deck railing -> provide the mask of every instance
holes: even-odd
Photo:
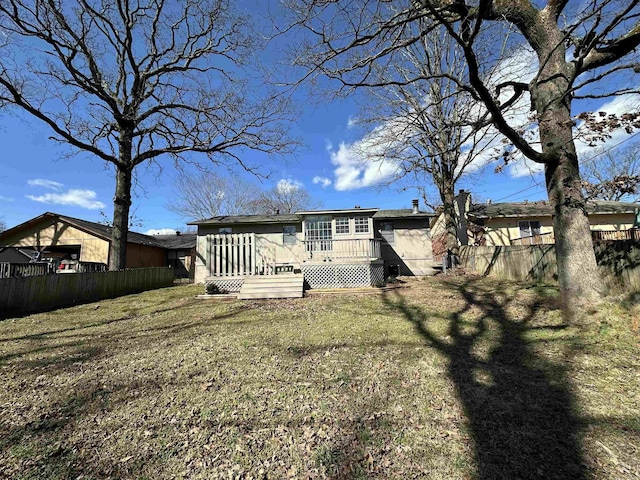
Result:
[[[381,255],[380,239],[327,239],[325,240],[308,240],[304,241],[305,247],[304,249],[306,260],[332,260],[359,259],[379,259]]]
[[[593,240],[640,240],[640,228],[634,228],[626,230],[617,230],[607,231],[595,230],[591,232]]]
[[[43,262],[41,263],[12,263],[2,262],[0,265],[0,278],[22,277],[44,275],[55,273],[55,265]]]

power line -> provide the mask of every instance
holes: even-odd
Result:
[[[517,192],[515,192],[511,194],[501,198],[495,201],[498,202],[507,199],[529,190],[536,187],[540,187],[542,183],[534,181],[533,179],[534,184],[527,187]]]
[[[581,160],[580,159],[580,164],[592,162],[599,157],[607,153],[616,148],[624,143],[629,141],[638,136],[640,136],[640,132],[636,132],[617,143],[609,147],[605,150],[600,151],[596,154],[591,157]],[[518,195],[534,188],[543,186],[541,182],[533,180],[533,184],[521,190],[496,200],[498,202]]]
[[[605,155],[603,154],[607,153],[616,148],[620,145],[640,135],[640,131],[639,131],[627,137],[623,140],[611,146],[605,150],[603,150],[599,152],[595,155],[589,158],[583,160],[579,162],[579,163],[583,164],[589,162],[591,162],[600,156]]]

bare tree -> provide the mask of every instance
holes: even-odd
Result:
[[[292,213],[299,211],[314,209],[320,207],[320,202],[313,200],[309,193],[298,182],[282,179],[272,188],[266,191],[261,192],[257,199],[253,203],[252,207],[253,213],[263,214],[286,213]]]
[[[208,218],[220,215],[237,215],[254,213],[256,200],[260,195],[259,187],[233,175],[223,177],[211,171],[200,171],[196,173],[181,172],[175,184],[175,194],[168,204],[170,210],[189,220],[196,220]]]
[[[456,186],[464,176],[481,168],[485,162],[482,157],[488,157],[486,150],[493,152],[492,142],[497,136],[495,130],[474,128],[480,110],[473,97],[459,90],[458,82],[467,75],[463,54],[442,26],[420,37],[421,21],[408,25],[403,34],[404,38],[418,38],[382,67],[373,65],[372,75],[383,88],[369,88],[359,121],[378,126],[367,136],[361,156],[371,161],[392,162],[396,167],[390,181],[416,182],[425,203],[435,209],[429,193],[435,187],[438,205],[442,205],[445,228],[443,246],[457,254],[458,248],[457,232],[458,222],[455,207]],[[450,75],[458,79],[452,82]]]
[[[6,230],[6,222],[5,224],[4,220],[0,219],[0,233]]]
[[[628,199],[633,200],[640,191],[640,142],[628,147],[607,150],[599,149],[596,154],[581,162],[584,195],[588,200],[595,199],[617,201]]]
[[[0,23],[9,40],[0,53],[0,102],[10,103],[52,128],[54,140],[69,145],[72,152],[86,152],[114,166],[116,174],[110,268],[118,269],[126,267],[126,244],[133,172],[138,165],[156,161],[166,153],[176,161],[190,159],[184,155],[193,152],[206,154],[215,162],[237,162],[247,169],[252,169],[241,158],[242,148],[269,153],[286,152],[291,147],[283,121],[290,114],[286,100],[268,91],[247,73],[261,37],[253,31],[251,19],[238,13],[229,0],[185,0],[178,2],[163,0],[3,0],[0,4]]]
[[[584,303],[599,299],[602,286],[599,276],[589,229],[574,139],[572,107],[576,99],[597,98],[638,91],[634,78],[639,58],[634,52],[640,41],[640,1],[596,0],[588,2],[569,2],[565,0],[549,0],[545,2],[481,0],[415,0],[352,2],[348,1],[292,0],[289,4],[295,22],[307,35],[295,57],[296,65],[306,68],[307,76],[323,75],[338,80],[346,91],[362,86],[380,85],[371,74],[373,65],[386,64],[432,29],[444,27],[463,53],[468,75],[462,78],[443,74],[484,106],[485,112],[481,124],[490,121],[509,141],[504,153],[507,160],[518,150],[526,157],[544,165],[547,190],[554,213],[559,282],[570,319]],[[514,52],[523,44],[535,52],[537,64],[533,80],[523,77],[493,85],[487,82],[487,72],[496,66],[498,59],[488,46],[487,39],[502,43],[510,35],[507,46]],[[532,130],[518,128],[511,124],[506,112],[517,101],[528,96],[533,114],[532,123],[539,135],[539,144],[528,135]],[[404,33],[408,25],[420,24],[419,36],[405,38]]]

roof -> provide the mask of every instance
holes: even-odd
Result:
[[[275,214],[273,215],[247,215],[225,216],[218,216],[189,223],[188,225],[205,225],[214,224],[218,225],[241,224],[279,224],[296,223],[301,222],[301,217],[296,214]]]
[[[81,230],[108,241],[111,240],[112,227],[97,223],[58,214],[51,212],[45,212],[45,213],[7,230],[0,234],[0,245],[3,239],[12,235],[24,228],[35,225],[42,221],[47,219],[63,221]],[[152,237],[138,232],[129,231],[127,237],[127,242],[137,244],[164,248],[164,246]]]
[[[354,207],[356,208],[344,209],[317,210],[309,211],[300,211],[295,213],[302,215],[316,215],[331,214],[338,213],[336,214],[355,213],[371,213],[379,211],[379,208],[366,208]]]
[[[262,215],[217,216],[207,219],[192,222],[188,225],[209,225],[213,224],[218,225],[245,224],[278,224],[297,223],[301,222],[303,216],[314,215],[336,214],[357,213],[371,214],[374,219],[420,218],[430,218],[434,216],[434,213],[420,212],[415,215],[411,209],[381,210],[377,208],[355,208],[351,209],[320,210],[308,211],[301,211],[294,214]]]
[[[164,235],[152,235],[153,239],[162,244],[166,249],[173,250],[187,250],[195,247],[197,235],[195,234],[186,234]]]
[[[429,219],[437,214],[430,212],[426,212],[420,211],[414,214],[412,209],[390,209],[388,210],[380,210],[376,212],[373,216],[374,219],[393,219],[414,218],[418,218]]]
[[[473,204],[469,210],[468,215],[475,218],[514,217],[552,216],[552,207],[544,201],[530,203],[520,202],[485,204]],[[611,201],[589,201],[587,204],[587,210],[588,214],[614,214],[635,213],[636,209],[640,209],[640,204],[636,203],[619,202]]]

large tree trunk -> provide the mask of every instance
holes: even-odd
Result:
[[[126,268],[126,254],[129,218],[129,214],[131,203],[132,171],[129,169],[122,169],[118,168],[116,172],[116,189],[114,199],[114,206],[112,236],[110,248],[109,261],[109,270],[120,270]]]
[[[562,146],[558,154],[545,165],[545,177],[549,200],[554,212],[554,226],[558,272],[558,279],[566,306],[570,311],[573,303],[577,305],[597,299],[600,293],[601,283],[592,242],[589,222],[586,211],[586,203],[582,195],[577,156],[570,126],[570,116],[566,112],[555,112],[555,121],[549,122],[552,129],[540,127],[541,140],[543,145],[551,143]]]
[[[542,66],[540,74],[531,86],[532,100],[539,117],[540,142],[545,159],[545,174],[548,197],[554,213],[553,217],[559,282],[568,318],[572,319],[584,304],[597,299],[600,295],[601,282],[594,253],[585,201],[582,194],[578,163],[572,129],[570,84],[573,80],[573,66],[566,62],[562,35],[555,26],[547,28],[541,36],[545,45],[539,47],[538,54]]]
[[[116,166],[116,188],[114,198],[113,226],[109,257],[109,270],[120,270],[126,268],[126,258],[129,217],[131,203],[132,173],[133,169],[132,162],[132,132],[123,129],[120,134],[119,141],[119,162]]]
[[[443,177],[440,195],[443,203],[443,217],[445,226],[444,241],[445,247],[457,256],[459,252],[458,241],[458,225],[455,207],[456,200],[455,197],[455,187],[452,179]],[[459,213],[463,215],[464,211]]]

